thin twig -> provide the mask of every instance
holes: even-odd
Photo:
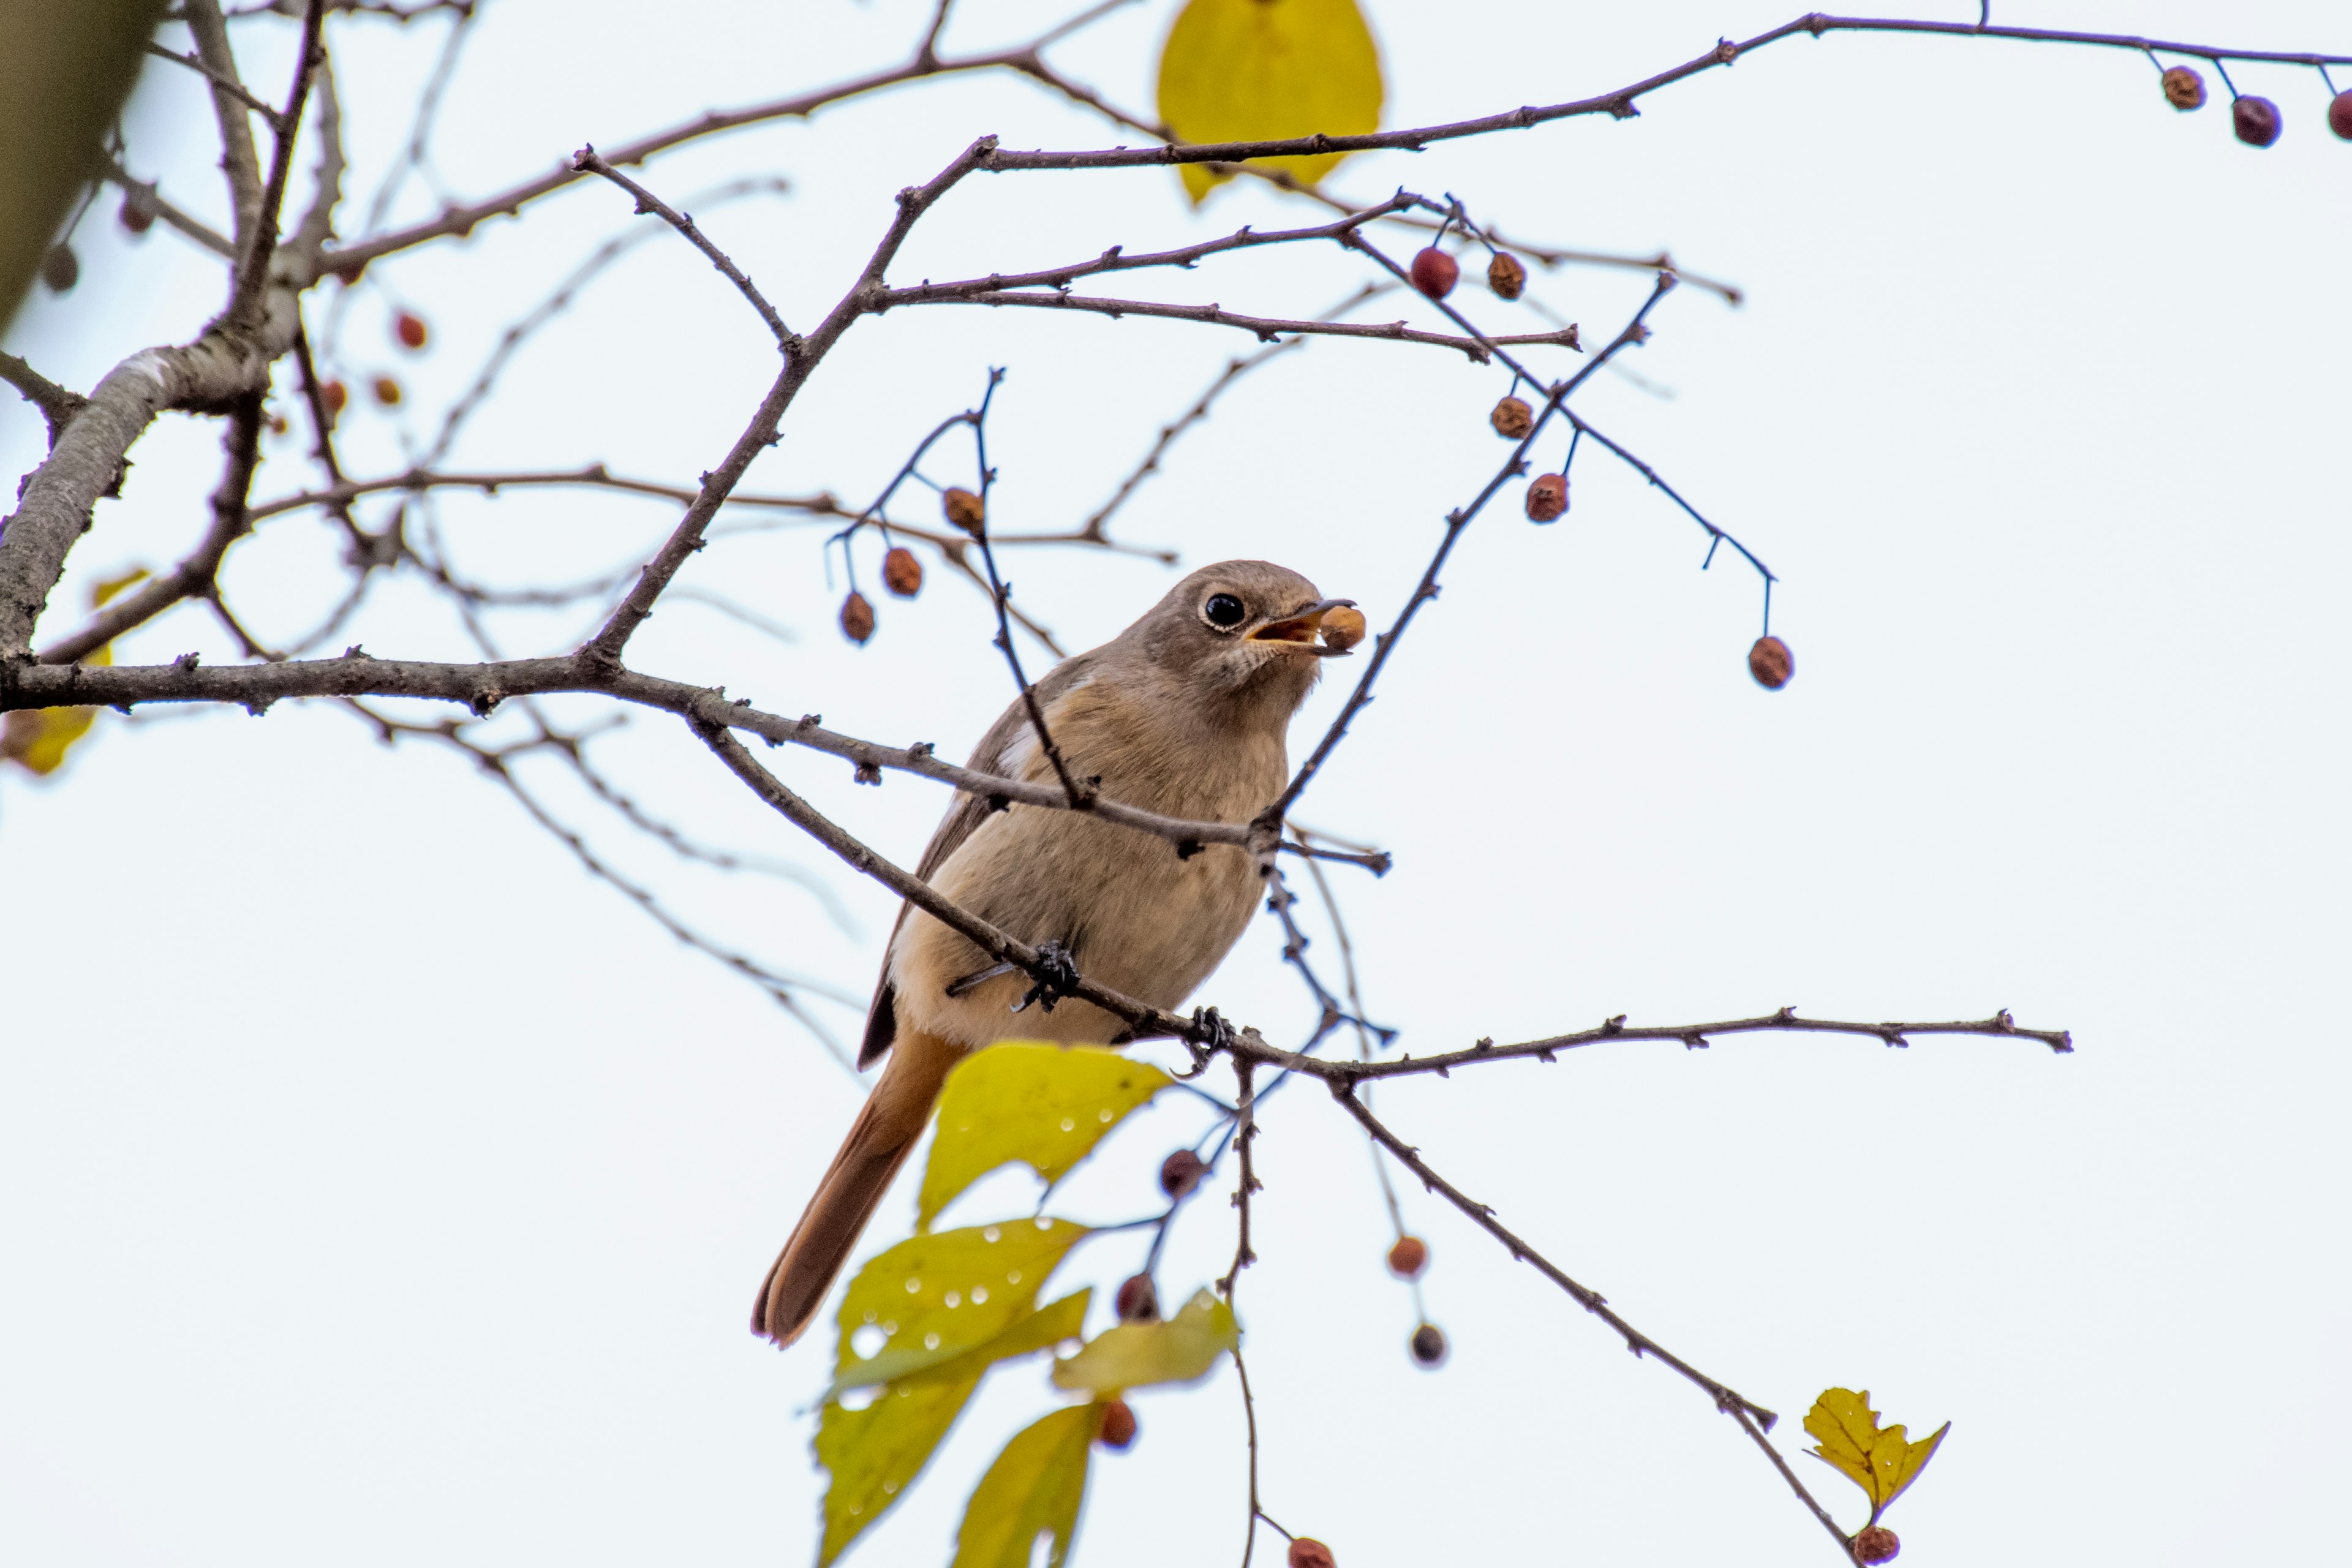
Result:
[[[1515,1260],[1528,1262],[1623,1338],[1635,1355],[1654,1356],[1705,1392],[1726,1412],[1746,1410],[1769,1432],[1779,1417],[1661,1346],[1611,1309],[1602,1296],[1575,1280],[1497,1221],[1490,1206],[1472,1200],[1433,1170],[1414,1149],[1405,1144],[1355,1096],[1343,1088],[1334,1087],[1334,1097],[1392,1157],[1506,1247]]]
[[[1290,333],[1404,342],[1455,350],[1479,364],[1488,363],[1493,345],[1579,347],[1576,329],[1540,333],[1499,335],[1484,341],[1411,328],[1402,321],[1377,324],[1265,318],[1225,310],[1220,304],[1189,305],[1065,294],[1008,291],[975,293],[900,301],[908,305],[963,304],[998,307],[1012,306],[1098,314],[1115,319],[1130,316],[1211,324],[1248,331],[1267,342]]]
[[[768,326],[781,349],[789,355],[796,351],[799,341],[746,274],[697,226],[690,216],[671,207],[644,185],[618,171],[588,145],[573,155],[572,166],[575,171],[598,174],[627,191],[635,200],[637,213],[656,215],[694,245],[739,290]]]

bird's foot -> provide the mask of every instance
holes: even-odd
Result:
[[[1034,984],[1010,1011],[1019,1013],[1034,1002],[1039,1004],[1044,1011],[1050,1014],[1057,1002],[1075,993],[1081,978],[1070,951],[1056,942],[1048,941],[1038,944],[1038,967],[1032,972]]]

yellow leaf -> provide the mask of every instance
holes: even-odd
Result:
[[[1157,100],[1162,122],[1182,142],[1199,143],[1370,132],[1378,129],[1383,92],[1378,47],[1355,0],[1191,0],[1174,22],[1161,54]],[[1318,183],[1345,154],[1330,153],[1263,160],[1309,185]],[[1196,205],[1214,184],[1231,176],[1189,163],[1179,166],[1187,192]]]
[[[960,1356],[883,1386],[865,1407],[852,1411],[835,1401],[824,1405],[814,1443],[815,1457],[831,1479],[824,1500],[819,1568],[831,1563],[910,1487],[990,1366],[1002,1360],[1043,1349],[1080,1333],[1091,1290],[1080,1290],[1020,1320],[1003,1332]]]
[[[90,706],[38,710],[20,710],[6,714],[5,726],[0,726],[0,761],[15,761],[37,776],[48,776],[62,765],[68,749],[92,728],[99,710]],[[90,653],[80,662],[89,666],[106,666],[111,663],[110,644]]]
[[[151,574],[144,568],[135,568],[127,574],[102,581],[94,585],[91,594],[92,609],[102,607],[121,592],[147,579]]]
[[[1065,1254],[1088,1230],[1065,1220],[1024,1219],[912,1237],[868,1261],[853,1279],[837,1315],[836,1379],[828,1398],[847,1388],[882,1383],[946,1363],[1000,1334],[1031,1312],[1039,1289]]]
[[[1008,1163],[1027,1162],[1049,1185],[1082,1160],[1121,1118],[1172,1081],[1160,1069],[1102,1048],[1010,1041],[974,1053],[952,1070],[940,1095],[939,1124],[919,1199],[918,1229],[927,1227],[950,1201],[982,1176]]]
[[[1873,1522],[1916,1479],[1950,1429],[1948,1421],[1927,1439],[1908,1442],[1903,1424],[1881,1428],[1877,1414],[1868,1407],[1869,1393],[1833,1388],[1824,1391],[1804,1420],[1804,1430],[1816,1438],[1818,1447],[1809,1451],[1828,1462],[1861,1487],[1871,1500]]]
[[[1045,1568],[1060,1568],[1069,1552],[1084,1492],[1093,1440],[1100,1430],[1101,1406],[1083,1404],[1056,1411],[1013,1436],[975,1489],[960,1528],[953,1568],[1030,1568],[1037,1537],[1050,1532],[1054,1540]]]
[[[1056,1387],[1108,1395],[1139,1385],[1194,1381],[1209,1373],[1218,1356],[1238,1345],[1238,1331],[1231,1306],[1203,1289],[1171,1321],[1153,1323],[1124,1323],[1104,1331],[1070,1358],[1055,1363],[1051,1378]]]

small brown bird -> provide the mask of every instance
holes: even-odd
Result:
[[[1325,616],[1349,601],[1325,599],[1304,576],[1268,563],[1236,560],[1197,570],[1112,642],[1059,664],[1034,688],[1049,734],[1077,780],[1097,780],[1105,797],[1183,819],[1246,823],[1277,796],[1286,781],[1286,728],[1321,671],[1317,631]],[[967,794],[960,795],[926,848],[917,873],[961,907],[1032,944],[1057,943],[1087,978],[1161,1008],[1173,1008],[1211,973],[1244,929],[1257,901],[1258,874],[1246,851],[1212,844],[1186,858],[1170,846],[1083,813],[1015,804],[999,814]],[[1033,981],[1017,970],[972,983],[995,965],[977,945],[911,904],[902,907],[868,1018],[858,1066],[891,1058],[759,1293],[753,1331],[787,1345],[807,1329],[879,1200],[919,1139],[948,1071],[971,1050],[1010,1037],[1108,1043],[1126,1028],[1118,1017],[1078,999],[1013,1012]],[[1016,700],[983,735],[969,766],[1033,782],[1055,782],[1023,703]]]

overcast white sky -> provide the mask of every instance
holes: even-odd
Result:
[[[1354,161],[1334,188],[1370,200],[1404,182],[1559,244],[1639,250],[1738,281],[1742,310],[1685,288],[1581,405],[1783,576],[1774,627],[1796,650],[1785,691],[1747,678],[1757,584],[1642,481],[1588,450],[1573,512],[1547,531],[1500,510],[1478,522],[1337,765],[1298,814],[1390,847],[1396,870],[1336,876],[1364,963],[1369,1007],[1418,1052],[1583,1026],[1743,1016],[1979,1016],[2076,1032],[2076,1055],[2015,1041],[1743,1039],[1702,1053],[1635,1045],[1382,1090],[1381,1112],[1454,1179],[1637,1324],[1797,1421],[1822,1387],[1868,1387],[1889,1418],[1954,1432],[1916,1490],[1895,1507],[1906,1563],[2138,1563],[2313,1558],[2341,1526],[2324,1507],[2346,1459],[2346,366],[2352,146],[2326,133],[2315,73],[2235,73],[2288,129],[2256,153],[2230,136],[2225,104],[2179,116],[2126,53],[1905,38],[1793,40],[1646,101],[1642,115]],[[820,1478],[803,1412],[825,1381],[829,1336],[778,1356],[744,1331],[752,1289],[845,1127],[860,1090],[760,994],[662,935],[457,760],[286,705],[133,727],[111,719],[46,786],[0,777],[0,1558],[80,1565],[793,1563],[812,1549]],[[1239,1295],[1264,1436],[1266,1507],[1350,1568],[1439,1561],[1817,1564],[1832,1550],[1729,1422],[1435,1202],[1407,1191],[1450,1338],[1434,1375],[1404,1353],[1409,1295],[1381,1269],[1388,1237],[1360,1136],[1312,1092],[1268,1107],[1260,1237]],[[1501,447],[1484,426],[1507,376],[1432,349],[1320,342],[1258,374],[1172,459],[1118,526],[1187,563],[1262,554],[1387,620]],[[1087,512],[1246,338],[1134,320],[904,310],[859,327],[797,406],[754,487],[862,495],[1007,365],[992,449],[1002,527],[1055,527]],[[454,190],[488,192],[572,150],[897,58],[928,9],[916,0],[668,7],[496,0],[460,70],[437,140]],[[681,245],[642,246],[532,346],[455,460],[684,479],[716,462],[765,384],[772,350],[741,304]],[[722,683],[769,709],[961,756],[1010,696],[976,596],[939,574],[866,647],[840,639],[814,534],[731,541],[696,563],[800,635],[782,647],[704,610],[657,617],[632,656],[648,671]],[[677,198],[739,174],[782,174],[786,197],[711,209],[706,224],[797,324],[812,321],[856,270],[889,207],[971,138],[1090,147],[1122,139],[1034,86],[971,79],[769,125],[656,162],[646,177]],[[1794,9],[1757,0],[1635,7],[1374,0],[1397,126],[1621,85]],[[795,860],[838,890],[853,931],[803,891],[692,873],[604,835],[693,918],[768,959],[862,996],[892,905],[754,805],[673,722],[642,715],[607,745],[627,787],[709,839]],[[506,323],[629,218],[609,187],[381,269],[343,323],[341,364],[397,371],[431,415],[462,388]],[[1251,190],[1189,214],[1171,174],[969,181],[920,231],[907,278],[1176,244],[1303,210]],[[1242,1413],[1232,1375],[1139,1400],[1142,1436],[1097,1465],[1077,1562],[1238,1562]],[[218,276],[162,229],[123,243],[101,204],[75,294],[35,300],[6,345],[79,387],[138,346],[185,339],[218,304]],[[673,520],[665,507],[554,492],[443,506],[458,558],[510,583],[635,559]],[[184,551],[217,467],[217,426],[174,418],[142,442],[128,499],[99,510],[51,629],[86,603],[87,584]],[[914,1494],[852,1562],[940,1562],[972,1479],[1054,1398],[1037,1363],[985,1387]],[[2340,5],[2159,1],[1997,6],[1997,20],[2352,51]],[[1070,554],[1014,566],[1020,601],[1089,647],[1145,609],[1172,578],[1151,562]],[[341,45],[352,137],[373,171],[402,136],[440,25],[349,26]],[[1146,284],[1166,298],[1309,315],[1360,276],[1338,250],[1255,255]],[[152,61],[129,120],[132,166],[217,212],[209,123],[190,77]],[[266,635],[290,636],[323,593],[333,545],[309,523],[270,524],[227,581]],[[776,752],[773,765],[843,822],[910,863],[946,801],[921,780],[854,791],[841,764]],[[1150,1171],[1201,1124],[1181,1104],[1147,1113],[1068,1192],[1060,1212],[1121,1220],[1148,1208]],[[1127,103],[1145,104],[1169,0],[1118,16],[1055,57]],[[1309,1019],[1269,921],[1200,998],[1294,1037]],[[371,651],[462,656],[464,644],[421,595],[390,594],[362,629]],[[1179,1297],[1222,1271],[1232,1234],[1220,1189],[1180,1226],[1162,1279]],[[1642,275],[1564,270],[1538,285],[1596,340],[1633,306]],[[139,633],[125,660],[228,656],[193,611]],[[968,6],[948,41],[1013,39],[1058,14],[1029,2]],[[345,420],[355,472],[393,471],[402,426],[362,412]],[[1063,1278],[1109,1285],[1132,1267],[1132,1237],[1090,1244]],[[0,404],[0,467],[37,460],[29,408]],[[431,320],[436,344],[417,361],[388,347],[391,303]],[[998,1177],[958,1211],[973,1221],[1033,1201],[1025,1176]],[[1814,1459],[1793,1459],[1850,1526],[1859,1495]],[[257,493],[308,477],[294,446],[272,448]],[[572,636],[569,617],[515,626],[516,646]],[[886,1202],[876,1245],[905,1233],[911,1203]],[[284,47],[255,47],[255,76],[281,80]]]

